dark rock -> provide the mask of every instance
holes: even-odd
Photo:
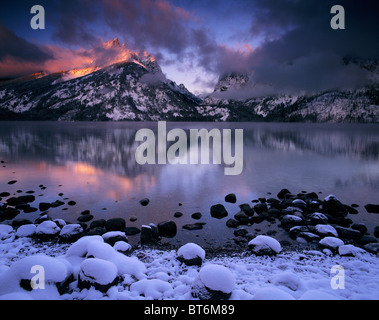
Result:
[[[102,235],[106,233],[107,231],[105,227],[102,227],[99,226],[91,228],[85,233],[89,236],[96,235]]]
[[[135,227],[126,227],[124,230],[125,234],[128,235],[135,235],[141,232],[141,230],[139,228]]]
[[[39,204],[39,209],[40,211],[44,211],[48,210],[51,206],[51,204],[49,203],[42,202],[40,203]]]
[[[268,211],[268,207],[266,203],[259,203],[255,205],[254,206],[254,211],[258,213],[258,214],[263,212],[267,212]]]
[[[210,212],[212,217],[219,219],[221,219],[229,215],[225,208],[222,204],[217,204],[212,206],[211,205]]]
[[[124,231],[126,224],[125,220],[122,218],[113,218],[106,221],[105,227],[107,231]]]
[[[364,246],[363,248],[367,251],[374,254],[378,254],[379,252],[379,243],[369,243],[365,245]]]
[[[174,215],[174,217],[178,218],[184,215],[182,214],[184,213],[179,212],[175,212]]]
[[[313,192],[309,192],[311,193],[306,193],[305,196],[307,198],[310,200],[317,200],[319,199],[317,193]]]
[[[306,226],[295,226],[289,229],[289,234],[292,239],[296,239],[300,233],[304,233],[309,231],[308,227]]]
[[[269,215],[270,216],[278,218],[281,214],[281,210],[276,208],[269,208],[267,212]]]
[[[241,212],[236,213],[234,216],[235,219],[241,224],[247,225],[249,222],[250,221],[249,218],[244,212],[240,211]]]
[[[245,203],[240,205],[239,206],[239,207],[243,213],[244,212],[248,217],[253,216],[255,212],[253,208],[251,208],[249,204]]]
[[[304,219],[295,215],[285,215],[281,220],[281,224],[284,229],[289,229],[295,226],[299,226],[304,225]]]
[[[345,205],[344,205],[347,210],[349,214],[358,214],[359,212],[359,211],[351,206]]]
[[[38,209],[34,207],[27,207],[29,208],[24,208],[24,212],[26,213],[30,213],[38,211]]]
[[[197,220],[201,219],[202,215],[200,212],[195,212],[197,213],[193,213],[191,216],[192,218]]]
[[[363,236],[368,230],[366,226],[362,223],[354,223],[351,227],[352,229],[360,231]]]
[[[20,211],[14,208],[5,208],[4,210],[0,211],[0,221],[8,220],[13,219],[20,213]]]
[[[141,244],[145,244],[152,243],[155,241],[153,235],[153,231],[151,227],[152,226],[143,225],[141,228],[140,240]]]
[[[379,226],[376,226],[374,230],[374,236],[377,238],[379,238]]]
[[[236,203],[237,201],[236,195],[233,193],[231,193],[225,196],[225,201],[231,203]]]
[[[257,199],[260,201],[258,202],[262,203],[266,203],[266,198],[262,197],[261,197]]]
[[[238,229],[233,232],[234,236],[238,237],[242,237],[246,235],[249,232],[245,229]]]
[[[10,196],[10,193],[8,192],[1,192],[0,195],[0,197],[6,197]]]
[[[345,206],[338,200],[334,198],[332,198],[328,200],[323,202],[322,206],[324,213],[331,215],[334,217],[345,217],[348,213],[348,212]]]
[[[175,236],[177,232],[177,226],[175,222],[171,220],[169,221],[162,222],[158,224],[158,231],[160,236],[170,238]]]
[[[305,210],[307,206],[307,204],[304,200],[300,199],[295,199],[294,201],[293,199],[292,206],[302,209],[300,210]]]
[[[310,222],[314,225],[321,224],[327,224],[328,222],[328,217],[322,213],[316,212],[309,215]]]
[[[282,189],[277,195],[278,198],[280,199],[284,199],[287,194],[291,194],[291,192],[287,189]]]
[[[7,183],[10,185],[15,184],[17,181],[18,180],[12,180]]]
[[[142,199],[138,202],[143,206],[147,206],[149,204],[150,200],[147,198],[143,198],[145,199]]]
[[[336,226],[335,229],[336,229],[338,234],[341,238],[348,239],[356,240],[361,238],[362,235],[360,231],[347,228],[339,226]]]
[[[131,216],[129,219],[129,221],[133,222],[137,221],[137,217],[135,216]]]
[[[57,200],[51,203],[51,207],[54,208],[64,205],[64,202],[59,200]]]
[[[203,225],[205,225],[205,223],[196,223],[192,224],[187,224],[183,226],[183,230],[184,229],[192,231],[195,230],[199,230],[203,229]]]
[[[366,206],[365,204],[365,208],[368,213],[379,213],[379,205],[375,204],[367,204]]]
[[[27,219],[15,219],[13,220],[12,221],[12,227],[16,229],[23,225],[32,224],[33,224],[33,222]]]
[[[81,215],[89,215],[90,214],[90,210],[85,210],[81,212]]]
[[[78,220],[76,221],[83,222],[88,222],[94,218],[94,216],[90,214],[86,214],[88,215],[82,215],[76,219]]]
[[[234,219],[230,219],[226,222],[226,226],[230,228],[236,228],[241,224],[236,220]]]
[[[67,203],[69,206],[73,206],[76,205],[76,202],[72,200]]]
[[[359,239],[359,243],[363,245],[370,243],[377,243],[378,241],[375,237],[369,236],[363,235],[365,236],[363,236]],[[379,233],[378,234],[379,236]]]
[[[331,215],[326,214],[326,215],[328,218],[328,223],[331,224],[335,224],[339,225],[343,227],[349,227],[352,223],[353,222],[349,219],[341,217],[335,217]]]
[[[313,233],[309,232],[300,232],[298,235],[298,237],[302,238],[308,241],[309,242],[318,241],[320,240],[320,236],[317,235]]]
[[[106,220],[104,219],[100,219],[92,221],[90,225],[90,229],[100,227],[105,227],[106,223]]]

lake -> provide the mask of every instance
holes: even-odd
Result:
[[[379,215],[367,213],[363,205],[370,203],[379,204],[379,125],[371,124],[254,123],[213,123],[179,122],[167,123],[167,130],[178,128],[185,130],[196,129],[243,129],[243,172],[239,175],[224,175],[224,164],[195,165],[185,164],[169,164],[141,165],[136,162],[135,153],[141,142],[135,142],[136,131],[147,127],[157,132],[157,122],[82,122],[74,123],[52,122],[0,122],[0,158],[3,162],[0,167],[0,191],[22,196],[28,191],[34,191],[36,199],[32,205],[38,207],[38,202],[53,202],[59,199],[66,204],[49,210],[50,216],[75,222],[83,210],[90,210],[95,219],[121,217],[125,218],[127,225],[140,228],[144,224],[173,220],[178,224],[178,234],[173,239],[162,239],[165,243],[178,244],[190,241],[207,246],[222,246],[233,242],[233,230],[225,226],[225,221],[239,211],[238,204],[247,203],[262,197],[275,197],[282,188],[288,188],[293,194],[315,191],[321,199],[332,193],[346,204],[358,204],[359,215],[350,216],[353,221],[365,223],[372,235],[373,228],[379,225]],[[229,213],[229,217],[220,220],[210,217],[210,205],[222,203]],[[261,233],[271,228],[274,223],[265,222],[247,227],[254,232]],[[203,230],[190,231],[182,229],[183,224],[205,222]],[[237,204],[225,203],[224,196],[234,192],[237,197]],[[30,213],[21,213],[18,218],[36,219],[40,212]],[[138,201],[147,197],[151,202],[143,207]],[[197,211],[203,214],[199,221],[190,216]],[[138,243],[139,236],[130,236],[130,242]],[[174,212],[183,212],[183,217],[174,218]],[[16,184],[8,185],[10,180],[17,180]],[[66,205],[71,200],[76,201],[75,205]],[[137,218],[134,222],[128,221],[132,217]]]

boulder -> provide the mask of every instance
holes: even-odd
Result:
[[[43,241],[47,241],[51,240],[60,233],[61,229],[59,228],[55,222],[48,220],[43,222],[37,226],[35,234],[37,238]]]
[[[124,231],[124,229],[126,226],[125,219],[121,218],[113,218],[106,221],[105,227],[107,231]]]
[[[280,199],[284,199],[287,194],[291,194],[291,192],[287,189],[282,189],[277,195],[278,198]]]
[[[116,284],[118,279],[117,274],[118,270],[115,264],[109,261],[97,258],[91,258],[83,261],[81,264],[78,277],[78,289],[88,289],[92,287],[104,293],[109,290],[112,286]]]
[[[366,206],[365,204],[365,208],[368,213],[379,213],[379,205],[377,204],[367,204]]]
[[[147,198],[143,198],[145,199],[142,199],[138,202],[143,206],[147,206],[149,204],[150,200]]]
[[[192,243],[187,243],[178,249],[177,254],[177,259],[188,266],[191,266],[196,265],[201,266],[203,261],[205,257],[205,251],[199,245]]]
[[[223,266],[214,264],[209,264],[203,267],[202,267],[191,289],[191,293],[192,297],[197,298],[201,300],[228,300],[231,295],[235,285],[235,278],[232,272],[227,268]]]
[[[175,236],[177,232],[177,226],[175,222],[171,220],[167,221],[165,221],[158,224],[158,231],[160,236],[164,237],[171,238]]]
[[[336,226],[335,229],[337,230],[338,234],[341,238],[347,239],[356,240],[360,239],[362,235],[360,231],[343,227],[339,226]]]
[[[281,251],[281,246],[279,242],[275,239],[271,237],[262,235],[260,235],[255,238],[251,240],[248,244],[249,249],[255,254],[259,256],[264,255],[275,255]]]
[[[295,226],[299,226],[304,225],[304,219],[301,218],[301,217],[294,215],[286,214],[288,215],[283,216],[281,220],[281,224],[284,229],[289,229]]]
[[[84,231],[81,225],[79,224],[67,224],[69,225],[64,225],[59,234],[59,237],[62,242],[66,242],[67,243],[76,241],[84,235]]]
[[[221,219],[229,215],[225,208],[222,204],[217,204],[212,206],[211,205],[210,212],[212,217],[214,218]]]
[[[236,203],[237,201],[236,195],[233,193],[231,193],[225,196],[225,201],[231,203]]]

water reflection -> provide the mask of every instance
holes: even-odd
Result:
[[[59,193],[76,200],[78,205],[64,212],[56,211],[55,216],[75,220],[82,209],[94,209],[96,217],[138,216],[137,226],[151,222],[157,223],[165,219],[172,219],[174,212],[181,211],[187,214],[180,220],[182,224],[192,222],[190,215],[199,211],[203,213],[203,219],[213,228],[224,226],[224,221],[212,221],[209,217],[209,206],[216,203],[224,203],[224,196],[231,192],[237,193],[238,203],[249,202],[270,192],[274,195],[284,187],[296,192],[303,190],[337,194],[342,201],[363,205],[370,202],[376,203],[379,190],[379,127],[375,125],[287,124],[248,123],[167,123],[167,129],[180,128],[187,132],[191,129],[244,129],[244,172],[237,176],[224,176],[224,165],[138,165],[135,160],[135,151],[140,143],[134,141],[137,130],[150,127],[156,133],[157,123],[72,123],[0,122],[0,160],[6,160],[6,167],[0,170],[0,191],[36,190],[39,185],[44,184],[48,188],[40,192],[44,201],[55,201]],[[140,207],[138,200],[148,196],[152,203],[146,207]],[[237,213],[238,207],[225,204],[231,215]],[[20,183],[10,187],[6,182],[14,178]]]

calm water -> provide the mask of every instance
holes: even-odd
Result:
[[[0,192],[6,191],[20,195],[33,189],[37,198],[33,206],[38,207],[38,202],[52,202],[58,199],[65,201],[73,200],[77,203],[74,207],[65,205],[50,210],[51,217],[75,222],[81,211],[89,209],[96,219],[102,218],[125,217],[128,225],[139,227],[143,224],[154,223],[172,219],[178,224],[178,235],[169,242],[195,241],[200,244],[222,244],[232,237],[232,230],[225,227],[226,218],[219,220],[210,217],[209,206],[218,203],[224,204],[231,217],[239,211],[238,204],[249,203],[256,198],[275,196],[283,188],[287,188],[293,193],[304,191],[320,193],[320,199],[333,193],[345,204],[357,203],[360,215],[350,216],[353,220],[366,223],[372,233],[374,226],[379,225],[379,215],[367,214],[363,206],[368,203],[379,203],[379,125],[333,124],[221,123],[167,123],[167,129],[180,128],[185,130],[205,128],[209,130],[214,128],[244,129],[244,170],[240,176],[224,176],[224,165],[137,165],[135,158],[135,149],[141,144],[134,141],[137,130],[143,128],[157,129],[157,123],[71,123],[39,122],[0,122],[0,159],[6,162],[0,166]],[[207,222],[202,231],[181,230],[182,225],[196,222]],[[225,195],[232,192],[237,195],[237,204],[224,203]],[[18,216],[35,220],[38,213],[23,213]],[[264,221],[261,225],[252,225],[250,230],[270,228]],[[139,203],[139,199],[150,198],[150,204],[143,208]],[[193,212],[202,212],[202,217],[199,221],[191,218]],[[180,218],[172,217],[177,210],[185,214]],[[18,180],[15,185],[7,185],[9,180]],[[128,222],[131,216],[137,217],[137,222]],[[128,238],[137,242],[138,236]]]

